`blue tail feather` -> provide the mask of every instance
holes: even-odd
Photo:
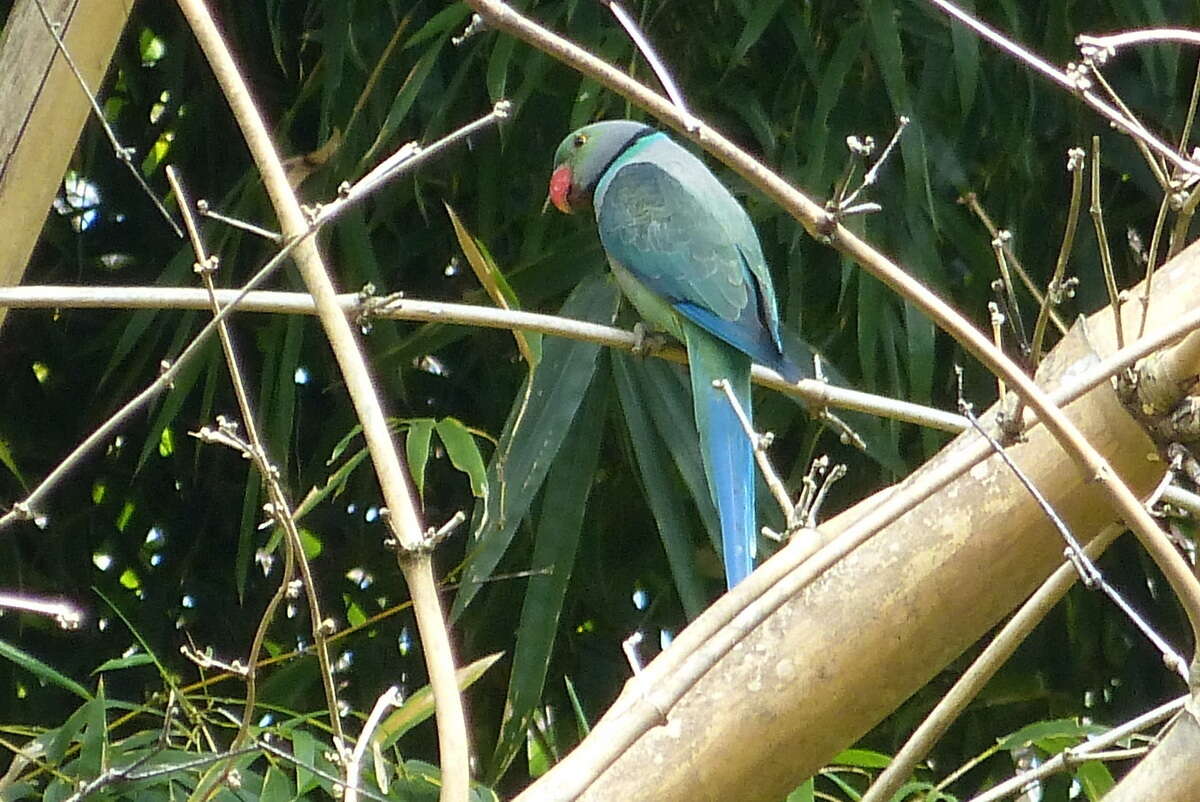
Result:
[[[696,423],[700,437],[701,451],[712,497],[720,520],[723,557],[728,588],[732,588],[753,570],[756,535],[755,477],[753,447],[725,393],[712,385],[716,379],[728,379],[746,415],[751,417],[750,358],[688,322],[683,325],[689,358]]]

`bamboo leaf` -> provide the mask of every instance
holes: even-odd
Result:
[[[438,435],[445,447],[447,455],[454,467],[469,477],[473,495],[477,498],[485,498],[487,491],[486,467],[473,434],[462,422],[454,418],[444,418],[436,422],[436,428]]]
[[[488,468],[487,497],[477,506],[473,528],[473,548],[464,565],[463,581],[450,613],[455,619],[473,598],[503,556],[519,524],[542,485],[548,471],[576,415],[596,371],[599,346],[589,343],[551,338],[547,341],[543,360],[531,374],[510,413],[508,426]],[[580,284],[559,310],[562,316],[611,324],[616,314],[619,299],[615,287],[606,276],[596,275]]]
[[[505,707],[505,716],[486,780],[490,785],[500,778],[521,749],[534,711],[539,708],[564,599],[584,521],[584,514],[599,460],[601,436],[604,427],[607,387],[594,382],[554,463],[552,480],[546,488],[536,529],[533,561],[534,574],[529,581],[522,608]]]
[[[480,283],[497,306],[506,310],[520,308],[516,295],[499,268],[483,246],[471,236],[458,216],[448,204],[444,204],[451,221],[460,246]],[[514,330],[513,335],[526,362],[531,369],[536,368],[541,355],[541,335],[537,333]]]

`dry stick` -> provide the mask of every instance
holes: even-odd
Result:
[[[942,299],[839,223],[817,204],[706,125],[700,125],[693,138],[779,204],[810,231],[828,241],[918,307],[994,373],[1005,380],[1031,408],[1088,480],[1095,480],[1106,488],[1115,507],[1164,573],[1186,611],[1196,642],[1200,644],[1200,582],[1136,497],[1044,391]],[[471,5],[491,24],[528,41],[627,97],[679,130],[686,131],[678,110],[667,100],[569,42],[546,31],[497,0],[470,0]]]
[[[35,0],[35,4],[60,52],[91,105],[98,121],[108,138],[117,159],[125,165],[141,188],[178,237],[182,238],[184,234],[165,207],[162,201],[148,184],[142,174],[140,169],[132,163],[133,149],[121,145],[103,110],[74,61],[59,33],[61,24],[51,21],[41,0]]]
[[[189,799],[208,799],[218,784],[225,784],[233,766],[233,759],[244,746],[243,741],[248,737],[252,713],[256,704],[258,662],[269,628],[280,605],[287,596],[296,570],[296,551],[289,537],[285,544],[284,553],[284,562],[278,587],[268,600],[265,606],[248,651],[248,661],[245,667],[235,666],[223,667],[224,670],[243,668],[229,672],[245,678],[246,692],[243,717],[238,723],[238,728],[230,747],[226,752],[229,759],[223,764],[218,763],[202,777]],[[195,435],[202,442],[223,444],[238,450],[251,459],[255,459],[253,450],[249,445],[233,438],[233,430],[226,430],[226,421],[220,420],[220,429],[215,431],[203,426]],[[261,465],[256,464],[261,476],[266,474]],[[341,726],[334,716],[330,726]],[[193,656],[185,651],[185,656]]]
[[[204,279],[205,289],[214,313],[218,334],[226,359],[235,393],[251,442],[259,442],[255,421],[225,320],[220,317],[220,305],[216,300],[211,274],[216,265],[216,256],[210,259],[206,254],[185,193],[172,167],[168,166],[167,177],[175,193],[196,257],[194,268]],[[286,595],[295,570],[295,554],[290,538],[285,547],[285,560],[278,587],[268,600],[252,640],[245,669],[246,696],[243,716],[230,747],[230,752],[236,752],[249,736],[249,729],[257,697],[257,662],[270,623]],[[207,772],[196,788],[204,793],[218,782],[224,783],[234,764],[231,756],[221,769],[217,763]],[[257,460],[256,466],[264,480],[269,474]],[[242,452],[248,455],[256,453],[252,448]],[[257,452],[265,457],[265,451]],[[331,715],[337,715],[335,707]]]
[[[337,696],[329,654],[326,631],[316,586],[292,512],[292,506],[279,481],[278,472],[270,460],[258,429],[255,412],[250,401],[227,321],[218,323],[218,336],[222,346],[249,447],[245,452],[254,463],[267,489],[271,503],[271,514],[285,532],[286,547],[300,570],[307,599],[312,633],[335,739],[344,740]],[[165,173],[175,194],[196,258],[194,269],[201,277],[214,314],[218,315],[221,309],[216,297],[213,276],[219,262],[217,257],[207,255],[186,193],[173,168],[168,166]],[[232,745],[238,747],[249,737],[253,711],[255,706],[255,667],[258,657],[257,648],[249,656],[247,663],[247,699],[242,723]],[[255,637],[256,647],[260,647],[272,617],[264,615]],[[285,570],[280,587],[285,589],[291,578],[291,573]]]
[[[307,289],[315,298],[319,316],[344,378],[374,464],[389,515],[388,520],[401,548],[398,552],[399,564],[409,587],[435,701],[443,784],[439,798],[445,802],[466,800],[469,793],[469,748],[461,699],[456,684],[453,655],[421,523],[418,518],[411,487],[393,443],[368,370],[351,326],[337,305],[334,288],[315,244],[310,238],[295,248],[295,262]],[[180,6],[200,44],[240,126],[286,237],[301,236],[309,227],[287,179],[264,122],[219,31],[201,0],[179,0]]]
[[[1105,283],[1113,313],[1116,339],[1119,348],[1124,348],[1124,341],[1121,310],[1122,298],[1116,286],[1111,254],[1104,222],[1099,183],[1100,161],[1100,145],[1099,136],[1092,136],[1092,167],[1089,212],[1095,229]]]
[[[1162,233],[1165,227],[1166,219],[1170,204],[1171,190],[1168,186],[1160,205],[1153,230],[1150,247],[1146,257],[1146,271],[1143,286],[1143,292],[1140,300],[1142,308],[1142,314],[1138,329],[1138,337],[1142,336],[1145,332],[1150,310],[1150,290],[1157,265],[1157,255]]]
[[[728,379],[723,378],[713,382],[714,387],[722,391],[738,419],[744,434],[750,441],[758,467],[767,485],[784,515],[786,532],[790,534],[798,525],[798,514],[800,507],[792,501],[786,487],[771,463],[767,450],[772,439],[769,434],[760,435],[754,428],[752,423],[738,400]]]
[[[67,601],[52,601],[27,594],[0,592],[0,608],[47,616],[54,619],[58,626],[65,630],[75,630],[80,627],[84,619],[84,613],[79,607]]]
[[[983,363],[1008,381],[1077,464],[1086,477],[1100,482],[1172,585],[1200,643],[1200,582],[1131,491],[1115,476],[1111,468],[1039,387],[939,298],[837,222],[818,205],[707,126],[701,125],[691,137],[775,201],[818,237],[822,237],[923,310]],[[595,737],[599,724],[588,742],[604,742],[604,753],[565,779],[561,795],[566,799],[580,792],[633,741],[662,718],[684,691],[756,624],[815,576],[809,569],[814,559],[770,588],[765,588],[767,573],[760,569],[765,581],[754,582],[753,575],[727,596],[730,605],[747,604],[730,622],[692,653],[660,699],[650,678],[659,676],[652,665],[628,688],[646,689],[647,705],[633,704],[630,715],[606,738]],[[525,40],[636,103],[681,132],[688,131],[678,110],[667,100],[582,49],[525,18],[498,0],[467,0],[489,24]],[[860,520],[874,519],[889,505],[885,502]],[[873,530],[865,525],[855,534],[865,541]],[[676,653],[688,653],[676,642]],[[622,696],[637,695],[632,689]]]
[[[371,317],[507,329],[520,329],[589,342],[630,351],[637,345],[636,335],[621,329],[551,315],[481,306],[405,298],[391,299],[384,305],[371,305],[358,293],[342,293],[336,297],[341,309],[351,319],[368,312]],[[0,308],[107,308],[202,309],[208,304],[203,291],[189,288],[20,286],[0,289]],[[827,406],[855,410],[958,434],[968,426],[964,417],[951,412],[841,387],[813,378],[790,384],[771,369],[755,365],[752,371],[753,382],[808,401],[815,407]],[[315,305],[308,293],[257,291],[244,295],[237,305],[240,311],[315,315]],[[648,356],[683,363],[687,360],[682,349],[670,347],[656,350]],[[219,302],[227,305],[239,297],[238,290],[216,290]]]
[[[1090,759],[1106,747],[1122,740],[1145,728],[1172,717],[1184,709],[1190,697],[1185,695],[1160,706],[1076,747],[1065,750],[1053,756],[1039,766],[996,785],[983,794],[973,798],[968,802],[994,802],[1010,794],[1018,792],[1030,783]]]
[[[1003,333],[1004,316],[999,310],[997,303],[993,301],[987,304],[994,345],[998,351],[1002,350],[1003,345],[1002,341]],[[1002,403],[1007,399],[1007,393],[1006,386],[1003,378],[996,377],[997,384],[998,398]],[[999,259],[1003,260],[1003,255],[998,252]]]
[[[947,0],[928,0],[931,4],[945,12],[998,48],[1011,55],[1079,97],[1084,102],[1110,121],[1114,127],[1145,143],[1181,171],[1188,174],[1200,174],[1200,165],[1182,157],[1170,146],[1155,136],[1135,119],[1123,114],[1090,91],[1090,81],[1078,72],[1063,71],[1020,45],[1012,41]]]
[[[403,703],[403,698],[397,686],[391,686],[377,700],[365,723],[348,761],[346,773],[346,784],[343,789],[345,802],[358,802],[359,791],[358,784],[361,773],[361,765],[372,736],[382,720],[385,713],[392,707],[397,707]]]
[[[1001,244],[1009,264],[1015,271],[1026,289],[1039,305],[1045,305],[1046,298],[1031,277],[1013,250],[1009,241],[1001,239]],[[966,206],[980,219],[992,240],[1000,238],[1001,232],[982,205],[975,192],[967,192],[958,201]],[[1051,319],[1061,334],[1065,334],[1068,328],[1055,309],[1051,309],[1050,313]]]
[[[1160,500],[1188,513],[1194,517],[1200,518],[1200,495],[1173,484],[1163,488]]]
[[[1007,255],[1011,253],[1011,232],[1002,229],[991,243],[997,263],[1002,292],[997,294],[1004,302],[1018,348],[1028,348],[1027,335],[1011,276]],[[999,351],[1001,347],[998,341],[995,346]],[[993,312],[993,321],[997,315]]]
[[[327,772],[318,766],[298,759],[293,751],[282,749],[270,741],[264,740],[258,740],[254,747],[296,768],[301,768],[317,777],[325,780],[335,787],[342,784],[342,779]],[[356,793],[360,796],[378,802],[394,802],[394,800],[366,788],[357,788]]]
[[[1088,46],[1115,52],[1118,48],[1133,44],[1171,42],[1200,45],[1200,32],[1188,29],[1153,28],[1127,31],[1117,34],[1097,35],[1081,34],[1076,37],[1075,43],[1081,47]]]
[[[1054,270],[1036,320],[1031,345],[1031,363],[1035,369],[1040,362],[1047,320],[1053,310],[1053,306],[1061,302],[1065,270],[1073,247],[1081,206],[1084,158],[1085,154],[1081,148],[1071,148],[1068,152],[1067,169],[1072,175],[1072,187],[1067,222]]]
[[[1052,573],[1011,618],[926,717],[863,796],[860,802],[887,802],[909,778],[917,765],[966,707],[1030,633],[1076,582],[1080,576],[1069,560]],[[1111,523],[1086,545],[1085,551],[1092,558],[1098,557],[1125,529],[1121,526]]]
[[[1178,188],[1173,191],[1175,196],[1174,202],[1178,207],[1177,215],[1169,241],[1166,259],[1171,259],[1184,247],[1187,233],[1197,205],[1200,201],[1200,192],[1195,181],[1188,182],[1186,176]],[[1179,150],[1184,152],[1188,145],[1200,98],[1200,61],[1198,63],[1184,125],[1179,140]]]
[[[1098,57],[1096,53],[1090,52],[1084,47],[1083,62],[1088,71],[1088,75],[1093,76],[1105,93],[1122,114],[1131,119],[1136,119],[1136,116],[1110,84],[1099,69],[1099,65],[1104,59]],[[1135,137],[1134,142],[1138,148],[1160,188],[1165,192],[1169,190],[1170,180],[1165,166],[1160,160],[1156,160],[1146,143]]]

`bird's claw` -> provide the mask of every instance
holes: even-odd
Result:
[[[642,322],[636,322],[633,328],[634,342],[630,353],[640,357],[652,355],[666,347],[669,339],[664,335],[650,329]]]

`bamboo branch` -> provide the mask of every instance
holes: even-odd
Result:
[[[899,790],[936,742],[1024,640],[1075,583],[1080,576],[1070,561],[1063,563],[1018,610],[954,684],[922,722],[863,796],[860,802],[887,802]],[[1085,550],[1090,557],[1096,558],[1123,532],[1123,528],[1115,524],[1108,527],[1087,544]]]
[[[338,363],[363,430],[389,514],[388,520],[402,548],[399,561],[413,600],[436,707],[443,783],[440,798],[444,802],[463,802],[469,795],[469,749],[462,703],[455,680],[454,660],[422,527],[417,514],[413,493],[392,439],[369,372],[351,326],[337,304],[335,290],[315,243],[310,237],[295,248],[294,260],[307,289],[314,297],[319,316]],[[201,0],[179,0],[180,6],[204,52],[240,126],[277,215],[285,238],[297,238],[309,231],[309,225],[290,186],[263,119],[219,31]]]
[[[389,299],[386,304],[366,305],[359,293],[342,293],[335,297],[341,309],[351,319],[365,313],[378,318],[533,331],[632,351],[638,343],[635,334],[621,329],[556,316],[482,306],[403,298]],[[23,286],[0,289],[0,308],[204,309],[207,304],[203,291],[190,288]],[[968,426],[966,420],[955,413],[808,379],[792,384],[768,368],[755,365],[752,377],[757,384],[803,399],[816,407],[828,406],[859,411],[958,434]],[[304,293],[273,291],[254,291],[239,299],[239,290],[216,290],[217,298],[223,308],[237,300],[238,310],[248,312],[315,315],[316,307],[312,297]],[[671,347],[655,350],[650,356],[680,363],[687,361],[683,349]]]

